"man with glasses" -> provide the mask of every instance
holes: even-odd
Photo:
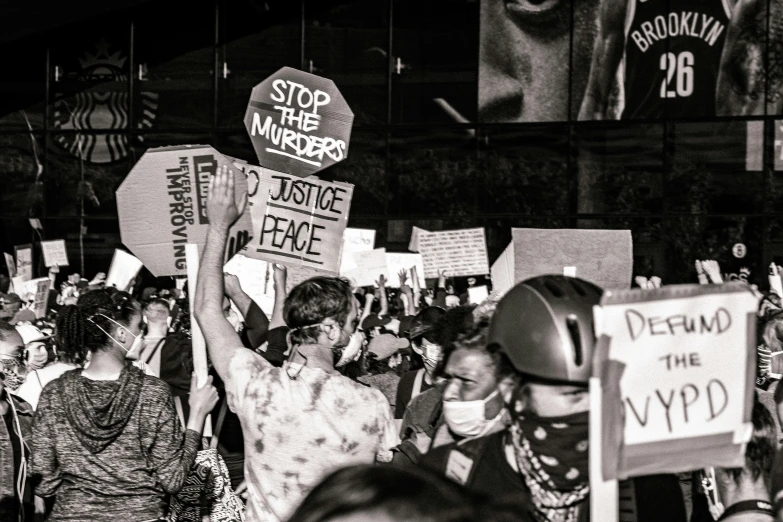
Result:
[[[314,277],[293,288],[286,299],[283,314],[289,330],[288,340],[292,352],[281,368],[274,367],[260,355],[243,347],[240,338],[223,313],[224,280],[223,263],[229,227],[245,209],[236,207],[233,175],[224,168],[210,180],[207,203],[210,224],[199,273],[195,304],[196,317],[205,337],[211,361],[225,384],[229,406],[239,417],[244,433],[248,520],[277,521],[288,519],[304,496],[331,471],[347,465],[391,460],[391,450],[398,442],[389,404],[381,392],[352,381],[335,370],[335,362],[343,351],[350,351],[364,339],[358,330],[358,305],[347,280],[331,277]]]

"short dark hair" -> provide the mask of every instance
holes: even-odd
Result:
[[[97,351],[104,348],[110,340],[106,332],[110,332],[115,326],[111,320],[128,327],[132,316],[140,311],[139,303],[129,294],[110,287],[90,291],[81,295],[76,304],[62,307],[58,315],[56,329],[56,338],[59,354],[63,355],[72,362],[76,364],[82,364],[86,359],[87,352]]]
[[[475,521],[496,522],[511,520],[524,521],[532,520],[524,506],[515,504],[500,505],[492,504],[488,498],[471,492],[459,484],[415,467],[401,468],[384,465],[358,465],[341,469],[329,475],[310,492],[288,522],[328,522],[337,517],[364,514],[370,521],[372,514],[388,514],[392,519],[416,522],[471,522]]]
[[[477,324],[473,330],[466,334],[464,334],[457,340],[445,346],[442,359],[436,370],[436,375],[442,375],[449,358],[458,349],[472,350],[485,353],[489,356],[495,369],[495,373],[498,381],[508,377],[518,378],[518,374],[509,359],[502,351],[500,346],[496,343],[488,344],[489,321],[482,321]]]
[[[296,345],[316,342],[318,336],[316,328],[308,328],[308,326],[316,325],[328,318],[333,318],[343,327],[352,309],[354,297],[349,281],[343,278],[320,276],[306,280],[294,287],[286,298],[283,312],[286,324],[291,330],[291,343]]]
[[[155,298],[143,305],[143,311],[148,320],[152,321],[165,322],[170,313],[169,304],[165,299],[159,298]]]

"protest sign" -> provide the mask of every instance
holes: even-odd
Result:
[[[69,266],[66,247],[64,240],[53,240],[51,241],[42,241],[41,245],[44,261],[46,267],[59,266]]]
[[[381,248],[368,251],[360,252],[355,252],[352,255],[357,267],[341,275],[345,277],[351,281],[354,287],[374,286],[382,274],[390,284],[390,275],[387,265],[386,252],[385,248]]]
[[[31,280],[33,275],[32,262],[32,244],[15,246],[15,252],[17,271],[17,277],[21,277],[23,281],[27,281]]]
[[[14,259],[12,255],[4,252],[4,256],[7,267],[8,273],[10,278],[16,277],[17,273],[16,265]]]
[[[250,213],[252,217],[253,239],[242,252],[246,256],[292,266],[303,266],[334,274],[338,273],[343,242],[343,234],[347,223],[353,191],[353,185],[337,182],[328,182],[312,178],[304,179],[254,166],[252,177],[248,175]]]
[[[244,121],[260,164],[264,167],[299,177],[305,177],[328,167],[346,158],[353,120],[353,113],[333,81],[288,67],[284,67],[253,88]]]
[[[123,290],[127,289],[130,283],[136,276],[144,264],[138,258],[122,250],[116,249],[115,250],[108,274],[105,281],[105,287],[114,287]]]
[[[609,290],[594,311],[596,335],[607,347],[596,351],[603,393],[603,473],[606,479],[688,471],[711,466],[740,467],[744,466],[744,445],[752,434],[751,413],[754,394],[756,318],[758,300],[746,284],[738,283],[719,285],[674,285],[657,289]]]
[[[396,288],[400,288],[398,273],[404,269],[407,273],[408,277],[407,284],[412,287],[413,283],[411,268],[416,267],[420,287],[425,289],[426,285],[424,274],[423,260],[421,254],[407,253],[390,253],[386,253],[387,272],[389,280],[386,286]]]
[[[305,281],[314,277],[329,276],[333,276],[333,274],[316,269],[299,266],[287,266],[286,291],[287,295],[296,286]]]
[[[122,242],[134,253],[155,276],[174,276],[187,274],[185,244],[190,243],[201,245],[205,243],[209,223],[206,206],[209,178],[225,165],[235,173],[236,201],[239,206],[247,193],[246,177],[223,156],[211,147],[202,145],[187,145],[149,149],[134,166],[116,193]],[[227,249],[229,258],[249,241],[252,224],[247,210],[230,229]]]
[[[531,229],[513,228],[509,254],[508,263],[514,276],[514,284],[539,275],[574,273],[579,277],[606,289],[615,288],[629,288],[632,276],[633,262],[632,238],[630,230],[547,229]]]
[[[484,285],[480,286],[468,287],[468,296],[470,304],[481,304],[489,295],[488,287]]]
[[[448,277],[452,277],[489,274],[486,244],[484,228],[474,228],[425,233],[419,233],[419,250],[423,258],[424,272],[424,278],[437,278],[439,271],[445,270]]]
[[[503,295],[515,285],[514,274],[514,245],[512,241],[491,267],[491,275],[493,291],[498,293],[499,295]]]
[[[357,252],[373,250],[375,242],[375,230],[367,229],[362,229],[346,228],[343,235],[343,248],[339,272],[343,273],[356,268],[356,264],[351,253]]]
[[[271,316],[274,303],[274,292],[272,264],[262,260],[250,258],[238,253],[230,259],[224,266],[224,272],[237,276],[242,289],[264,312],[267,316]]]
[[[429,232],[416,226],[412,226],[411,236],[408,248],[409,251],[419,253],[419,238],[421,234],[425,234]]]
[[[45,318],[47,314],[47,309],[49,296],[49,292],[52,282],[49,278],[41,278],[36,280],[33,302],[32,308],[37,319]]]

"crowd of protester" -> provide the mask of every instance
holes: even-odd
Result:
[[[119,289],[105,286],[103,273],[88,282],[73,274],[50,296],[47,316],[36,318],[27,299],[11,291],[8,278],[0,280],[0,455],[0,521],[43,520],[232,520],[312,522],[341,521],[589,521],[588,424],[590,362],[594,353],[593,310],[603,291],[585,280],[563,276],[543,276],[520,283],[502,297],[492,294],[482,303],[469,303],[464,289],[477,283],[475,278],[454,281],[443,271],[431,288],[421,287],[415,268],[399,273],[399,290],[388,288],[382,275],[373,288],[355,288],[338,277],[314,277],[286,291],[287,267],[274,265],[275,304],[270,317],[244,292],[237,277],[222,273],[228,229],[240,213],[226,175],[218,174],[211,183],[207,204],[211,225],[201,260],[196,296],[174,286]],[[780,296],[770,291],[759,308],[757,390],[752,416],[754,430],[743,468],[713,468],[687,473],[639,477],[619,482],[619,520],[643,522],[776,520],[783,483],[783,455],[779,450],[783,412],[783,311]],[[207,346],[210,376],[201,384],[193,369],[191,306]],[[703,285],[723,282],[715,262],[698,262],[696,276]],[[636,282],[641,287],[660,287],[660,278]]]

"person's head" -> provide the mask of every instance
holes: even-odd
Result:
[[[150,301],[144,305],[142,314],[144,322],[146,323],[148,331],[158,333],[165,333],[171,323],[169,304],[165,299],[157,298]]]
[[[528,412],[541,417],[557,417],[587,412],[589,403],[587,386],[591,373],[595,340],[593,326],[593,306],[598,304],[603,291],[592,283],[576,278],[561,276],[541,276],[524,281],[513,288],[501,299],[492,317],[488,343],[505,354],[518,373],[520,381],[511,403],[512,413]]]
[[[16,328],[22,338],[24,345],[25,360],[28,370],[35,370],[45,367],[50,361],[50,351],[47,345],[48,336],[35,326],[29,323],[17,323]]]
[[[0,371],[4,372],[5,376],[5,387],[13,391],[17,389],[24,381],[26,375],[26,371],[24,361],[24,343],[21,336],[14,326],[10,325],[7,321],[0,319]]]
[[[760,490],[768,490],[770,486],[772,470],[777,448],[777,429],[771,414],[767,408],[755,396],[752,413],[753,435],[746,447],[745,454],[745,466],[735,468],[714,468],[718,497],[726,509],[731,503],[731,492],[739,488],[748,491],[752,489]]]
[[[0,294],[0,319],[4,319],[8,320],[12,319],[21,308],[22,304],[21,299],[18,294],[12,293],[4,294]]]
[[[491,422],[502,414],[505,404],[509,402],[518,378],[515,370],[505,355],[500,352],[497,345],[487,346],[487,334],[488,326],[484,324],[457,342],[445,352],[441,374],[446,379],[443,394],[443,414],[451,432],[459,436],[478,436]]]
[[[286,298],[283,312],[286,323],[290,329],[290,340],[293,345],[317,344],[333,348],[341,348],[347,346],[358,325],[358,303],[351,290],[351,285],[346,279],[322,276],[309,279],[294,287]]]
[[[138,302],[127,293],[111,288],[102,288],[81,295],[76,304],[63,307],[58,314],[56,333],[57,343],[61,350],[78,358],[86,357],[86,352],[96,353],[106,352],[119,359],[137,359],[143,343],[143,324],[141,310]]]
[[[578,110],[587,85],[597,24],[599,0],[584,0],[576,3],[560,0],[481,1],[481,33],[479,71],[479,120],[486,122],[539,121],[564,121],[569,119],[569,104],[573,115]]]
[[[445,316],[446,312],[443,308],[437,307],[427,307],[417,314],[409,331],[409,337],[413,351],[421,360],[428,372],[433,372],[442,358],[442,347],[435,340],[434,332],[436,324]]]
[[[330,474],[308,494],[288,522],[361,522],[370,520],[380,522],[471,522],[477,520],[492,522],[511,520],[526,522],[531,520],[524,507],[519,505],[497,506],[490,504],[485,498],[475,495],[457,483],[416,468],[400,468],[389,466],[358,465],[344,468]]]

